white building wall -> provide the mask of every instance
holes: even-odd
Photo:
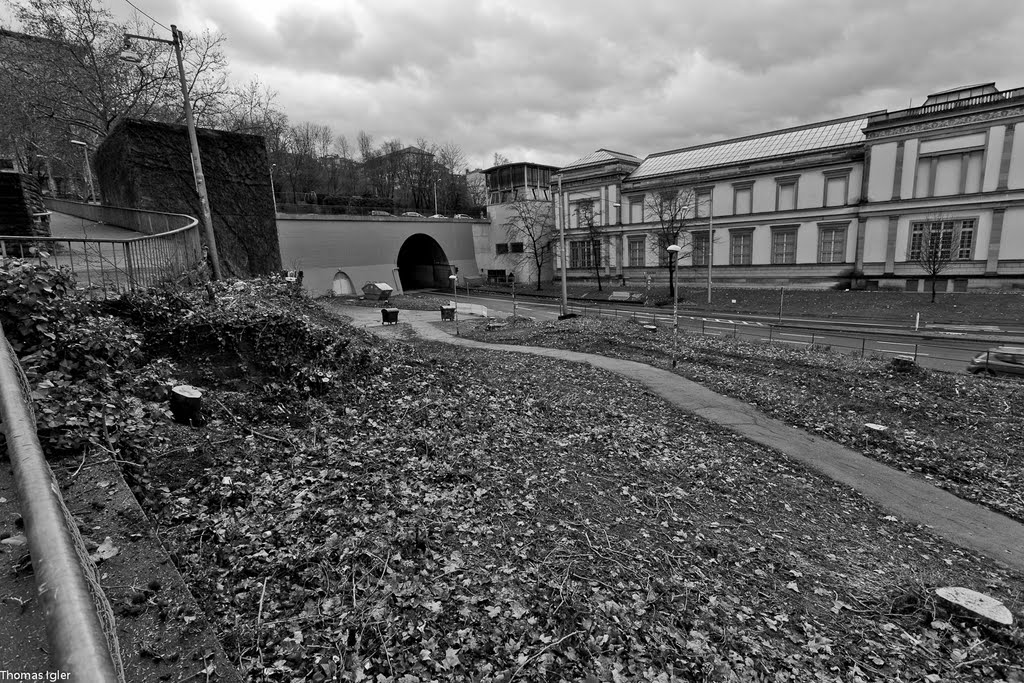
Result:
[[[1011,160],[1009,168],[1008,189],[1019,189],[1024,188],[1024,125],[1016,124],[1015,127]]]
[[[871,146],[868,194],[868,201],[889,201],[892,196],[892,189],[894,184],[898,143],[894,142],[875,145]]]
[[[1002,229],[999,259],[1024,259],[1024,207],[1010,208],[1005,212]]]
[[[1005,136],[1006,126],[992,126],[989,130],[988,144],[985,153],[985,166],[982,186],[982,190],[987,192],[993,191],[997,188],[999,172]]]
[[[900,197],[903,199],[909,199],[913,197],[914,189],[914,184],[918,159],[918,149],[919,141],[916,139],[909,139],[905,141],[902,174],[900,190]]]
[[[888,230],[888,218],[884,217],[871,217],[866,221],[865,228],[864,262],[884,262],[886,257],[886,249]]]

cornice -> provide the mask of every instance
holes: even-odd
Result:
[[[1024,104],[1018,106],[978,112],[971,114],[953,117],[933,118],[912,123],[890,127],[881,127],[875,130],[871,130],[870,126],[865,129],[865,137],[869,141],[887,137],[893,137],[912,134],[926,131],[963,126],[1000,119],[1007,119],[1017,117],[1024,117]]]

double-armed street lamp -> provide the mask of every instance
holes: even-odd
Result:
[[[672,244],[666,248],[670,254],[670,258],[675,260],[672,267],[673,271],[676,276],[673,282],[673,338],[672,367],[675,368],[677,364],[678,345],[678,265],[680,258],[681,247],[677,244]]]
[[[183,99],[184,110],[191,147],[192,162],[197,193],[199,197],[211,267],[212,279],[220,281],[221,275],[219,257],[214,232],[204,173],[203,172],[195,124],[182,57],[183,34],[172,23],[170,27],[172,35],[171,40],[126,33],[124,37],[124,49],[120,56],[122,61],[139,64],[142,58],[137,53],[130,50],[132,39],[168,44],[174,47]]]
[[[459,336],[459,326],[458,305],[457,282],[457,276],[454,274],[448,276],[452,283],[453,288],[453,292],[455,299],[455,310],[453,313],[453,317],[455,318],[456,326],[456,335]]]

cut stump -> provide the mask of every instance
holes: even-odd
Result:
[[[973,590],[962,587],[940,587],[935,591],[939,598],[972,614],[998,624],[1008,626],[1013,625],[1013,615],[999,600]]]
[[[180,385],[172,388],[170,394],[170,407],[175,420],[183,424],[196,425],[200,424],[200,417],[202,406],[202,392],[193,386],[187,385]]]

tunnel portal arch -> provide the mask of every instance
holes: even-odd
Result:
[[[447,288],[449,284],[449,276],[453,272],[443,248],[435,239],[425,234],[417,233],[406,239],[399,250],[397,262],[401,284],[403,291],[427,288]]]

